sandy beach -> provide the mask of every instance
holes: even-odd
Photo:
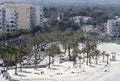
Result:
[[[102,63],[100,60],[98,65],[93,64],[92,67],[88,66],[84,63],[83,63],[81,68],[77,67],[80,65],[78,63],[75,68],[74,66],[73,68],[73,63],[71,62],[58,63],[60,62],[56,61],[54,65],[50,65],[52,66],[51,69],[45,68],[38,68],[37,70],[31,69],[23,69],[23,70],[21,73],[18,69],[18,75],[15,75],[14,73],[14,69],[8,71],[11,77],[14,79],[21,81],[101,81],[107,76],[113,73],[120,71],[120,49],[119,51],[120,45],[113,43],[105,43],[98,45],[98,49],[101,51],[107,51],[105,52],[111,54],[112,52],[116,52],[117,57],[117,61],[114,61],[110,62],[110,63],[106,68],[106,63]],[[42,71],[44,71],[44,74],[41,74]],[[100,57],[99,59],[101,59]]]

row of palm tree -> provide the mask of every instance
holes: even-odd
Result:
[[[87,59],[86,63],[88,66],[89,62],[91,67],[91,61],[93,57],[96,57],[96,64],[98,64],[98,56],[100,55],[100,51],[97,48],[97,44],[95,42],[91,41],[85,42],[84,37],[85,39],[84,35],[81,30],[75,31],[71,30],[73,29],[68,29],[65,31],[54,31],[46,33],[40,33],[33,35],[27,35],[23,38],[25,42],[24,41],[25,45],[21,44],[21,46],[13,47],[15,46],[4,46],[0,48],[1,52],[0,54],[2,59],[5,61],[7,60],[12,61],[16,62],[15,63],[15,74],[17,74],[17,64],[20,63],[20,70],[22,70],[22,66],[21,62],[23,61],[22,57],[26,55],[24,54],[28,54],[28,55],[32,53],[34,53],[30,56],[33,56],[34,54],[35,62],[35,69],[37,69],[37,66],[36,61],[37,55],[40,50],[38,49],[45,48],[42,46],[46,46],[44,45],[48,44],[47,49],[45,49],[45,55],[49,56],[49,61],[48,66],[49,64],[49,69],[50,67],[51,62],[55,63],[52,61],[50,60],[52,57],[52,59],[57,55],[61,53],[61,51],[59,47],[59,45],[62,45],[65,51],[65,55],[67,50],[68,52],[68,59],[70,62],[72,58],[72,60],[74,65],[76,65],[77,60],[75,59],[78,58],[80,62],[80,64],[79,62],[81,68],[81,60],[84,59],[83,57],[85,53],[86,54],[88,55],[85,57]],[[26,50],[32,50],[30,49],[34,46],[32,45],[37,45],[37,48],[33,51],[29,51],[29,54],[26,52]],[[79,49],[79,43],[85,43],[83,48],[81,49]],[[104,63],[105,54],[109,59],[109,54],[108,56],[105,52],[102,52],[103,57],[103,61]],[[8,50],[11,49],[13,50]],[[72,53],[71,51],[72,49]],[[10,58],[7,58],[8,57]]]
[[[49,64],[48,62],[49,66],[50,69],[50,67],[51,61],[54,65],[54,56],[55,56],[61,53],[61,51],[59,47],[60,46],[58,46],[54,44],[52,45],[46,49],[46,55],[49,56]],[[51,58],[52,56],[52,62],[51,60],[50,56]]]
[[[97,48],[97,42],[95,41],[101,40],[101,38],[96,36],[90,36],[85,40],[84,34],[83,34],[81,30],[73,31],[72,29],[68,29],[65,31],[58,31],[58,30],[46,33],[46,32],[39,33],[34,36],[32,37],[34,38],[31,38],[32,43],[31,46],[34,44],[37,44],[38,45],[38,49],[34,53],[35,58],[37,57],[39,46],[42,48],[44,48],[44,44],[48,44],[47,49],[45,51],[45,55],[49,56],[49,68],[51,63],[50,58],[52,58],[56,55],[60,53],[54,53],[54,50],[59,49],[59,45],[62,45],[65,53],[65,55],[67,50],[68,52],[68,59],[70,62],[72,58],[72,60],[75,66],[76,64],[76,58],[78,58],[81,62],[82,58],[84,60],[85,58],[87,59],[86,61],[86,65],[88,65],[92,66],[92,61],[94,57],[96,61],[95,64],[98,64],[98,60],[99,56],[101,56],[102,54],[103,58],[102,61],[105,62],[105,56],[107,56],[108,60],[109,60],[109,54],[107,54],[104,52],[101,53]],[[81,49],[79,49],[79,43],[85,44],[83,45],[85,46]],[[37,66],[35,62],[35,64],[35,69]],[[55,49],[54,46],[57,46]],[[86,54],[86,56],[87,57],[82,57],[85,56]],[[108,63],[109,61],[107,61],[107,65]],[[60,49],[58,52],[61,51]],[[80,66],[81,68],[81,65]]]
[[[86,57],[86,65],[90,64],[90,68],[92,65],[92,61],[91,63],[92,59],[95,59],[96,60],[95,64],[98,64],[98,60],[99,56],[102,56],[102,62],[105,62],[105,55],[107,58],[107,64],[109,64],[109,57],[110,55],[105,52],[106,51],[100,52],[97,48],[97,47],[96,43],[93,43],[89,44],[91,43],[86,43],[84,47],[81,49],[79,49],[79,52],[75,51],[79,54],[78,57],[75,58],[78,58],[81,62],[81,59],[85,59]]]
[[[68,52],[68,60],[71,61],[71,57],[73,61],[74,59],[74,66],[76,63],[76,58],[79,58],[81,61],[82,57],[78,54],[86,54],[86,60],[87,58],[86,64],[88,65],[89,63],[91,67],[92,66],[91,63],[92,65],[91,61],[93,57],[94,58],[96,59],[96,64],[98,64],[98,57],[101,55],[103,55],[103,63],[105,60],[105,56],[109,57],[109,54],[104,53],[106,52],[99,53],[101,52],[97,49],[97,45],[96,41],[100,39],[96,39],[95,37],[89,37],[87,40],[87,42],[85,42],[83,33],[79,30],[78,31],[74,31],[70,29],[67,29],[67,30],[63,32],[61,31],[52,31],[54,32],[40,34],[36,36],[38,41],[38,42],[43,43],[47,42],[52,43],[52,45],[48,47],[46,50],[46,54],[49,56],[53,57],[54,55],[54,54],[52,51],[51,53],[51,49],[54,50],[55,48],[53,49],[52,49],[53,47],[51,46],[54,44],[57,45],[61,44],[63,47],[65,51],[65,54],[67,50]],[[85,43],[83,48],[81,49],[79,49],[79,43]],[[59,42],[59,44],[56,44],[56,42]],[[70,51],[73,50],[73,52]]]

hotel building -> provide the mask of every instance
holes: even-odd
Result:
[[[10,32],[14,31],[18,29],[27,29],[38,26],[43,26],[43,6],[39,6],[31,4],[24,4],[14,3],[7,0],[7,2],[6,0],[3,4],[2,2],[0,6],[0,11],[3,11],[1,12],[0,13],[0,27],[1,25],[0,29],[1,27],[0,31],[3,32]]]

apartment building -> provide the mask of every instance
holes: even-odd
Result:
[[[17,18],[18,20],[17,11],[13,8],[7,8],[3,5],[1,5],[0,8],[0,32],[7,32],[7,33],[17,30],[18,25],[17,21],[18,23]]]
[[[1,5],[0,6],[0,32],[5,32],[5,19],[6,19],[5,15],[6,11],[5,13],[5,7]]]
[[[4,14],[3,12],[4,16],[2,14],[1,17],[5,17],[5,20],[8,20],[6,21],[1,20],[1,22],[6,22],[4,23],[5,25],[0,27],[4,28],[1,30],[0,31],[5,32],[10,31],[10,32],[17,29],[28,29],[32,27],[41,26],[43,26],[43,6],[39,6],[31,4],[22,4],[10,2],[9,0],[4,1],[6,2],[1,3],[0,8],[0,10],[5,10],[5,12],[8,12]],[[11,28],[12,30],[9,29]]]
[[[120,36],[120,19],[116,19],[118,20],[108,20],[107,23],[107,34],[111,36]]]
[[[30,12],[30,21],[31,27],[38,26],[43,26],[43,6],[39,6],[31,5],[30,10],[31,14]]]

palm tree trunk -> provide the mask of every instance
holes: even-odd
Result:
[[[15,75],[17,75],[17,57],[15,57],[15,63],[16,61],[15,66]]]
[[[50,68],[50,54],[49,57],[49,67],[47,68]]]
[[[89,59],[88,61],[89,56],[87,51],[87,58],[86,65],[88,65]]]
[[[79,59],[79,68],[81,68],[81,59]]]
[[[35,67],[34,65],[35,69],[37,69],[36,62],[36,58],[37,56],[35,52]]]
[[[20,71],[22,71],[22,65],[20,61]]]
[[[54,66],[54,57],[52,55],[52,63]]]
[[[66,53],[66,46],[65,48],[65,55]]]
[[[96,64],[98,64],[98,56],[96,54]]]
[[[76,61],[77,56],[76,54],[75,59],[75,66],[77,63],[77,59]]]
[[[103,61],[104,63],[104,59],[105,55],[103,55],[102,63]]]
[[[70,60],[70,48],[68,46],[68,52],[69,62]]]
[[[91,68],[91,55],[90,53],[89,60],[90,66]]]
[[[40,48],[42,48],[42,43],[40,43]]]
[[[3,58],[3,70],[5,70],[5,65],[6,67],[5,61]]]
[[[17,62],[15,65],[15,73],[17,76]]]
[[[107,56],[107,64],[109,64],[109,56]]]

